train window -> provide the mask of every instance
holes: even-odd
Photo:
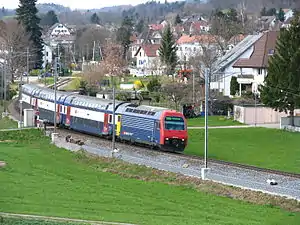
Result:
[[[112,121],[112,115],[109,115],[109,123],[113,122]]]
[[[118,116],[118,122],[122,121],[121,120],[121,116]]]
[[[134,113],[140,113],[140,110],[133,110]]]

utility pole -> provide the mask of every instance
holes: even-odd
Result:
[[[192,94],[193,104],[195,104],[195,75],[193,70],[192,74],[193,78],[192,76],[193,81],[191,82],[193,82],[192,87],[193,85],[192,89],[193,87]]]
[[[8,61],[6,53],[5,52],[4,59],[4,75],[3,73],[4,79],[3,77],[4,81],[3,87],[4,89],[3,88],[4,92],[4,102],[3,107],[4,105],[4,111],[6,115],[7,111],[6,107],[7,91],[7,65]]]
[[[207,160],[208,156],[208,101],[209,95],[208,97],[209,92],[208,87],[209,89],[209,69],[206,68],[205,71],[205,147],[205,157],[204,159],[205,169],[207,169],[208,164]]]
[[[55,65],[54,70],[55,68],[54,79],[54,133],[56,133],[56,122],[57,124],[56,117],[56,113],[57,103],[56,105],[57,99],[57,80],[56,82],[57,78],[57,63],[58,59],[59,58],[55,57]]]
[[[27,57],[26,69],[27,79],[27,83],[29,83],[29,47],[27,47],[26,56],[27,54],[26,59]]]
[[[115,86],[113,82],[113,126],[112,141],[112,157],[115,149]]]
[[[23,114],[22,99],[22,91],[23,79],[23,75],[22,73],[20,78],[19,93],[19,109],[20,109],[19,113],[20,115],[19,128],[22,128],[23,124],[22,126],[23,121],[22,112]]]
[[[257,125],[257,93],[256,88],[254,92],[255,104],[255,128]]]
[[[95,40],[93,43],[93,56],[92,61],[95,61]]]

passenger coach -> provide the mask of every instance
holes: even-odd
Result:
[[[157,147],[164,150],[182,152],[186,146],[188,138],[186,121],[182,113],[164,108],[132,104],[127,102],[119,101],[115,101],[115,119],[116,139],[133,143],[141,143],[153,147]],[[57,91],[56,123],[60,125],[78,131],[101,136],[112,137],[113,121],[113,101],[109,100],[75,94],[73,93]],[[31,108],[35,110],[36,118],[37,121],[46,120],[53,124],[54,122],[54,110],[55,106],[54,97],[54,90],[40,87],[32,84],[26,84],[22,86],[22,102],[24,108]]]

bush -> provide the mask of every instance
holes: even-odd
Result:
[[[161,84],[157,78],[155,78],[151,80],[150,81],[147,85],[147,87],[148,91],[152,92],[156,92],[160,90],[161,88]]]
[[[29,75],[32,76],[38,76],[42,73],[40,69],[34,69],[30,71]]]
[[[239,83],[237,81],[237,77],[232,76],[234,77],[231,78],[230,85],[230,95],[235,96],[237,91],[239,90]]]

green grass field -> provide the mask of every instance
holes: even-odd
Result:
[[[299,144],[300,138],[300,133],[293,133],[281,130],[264,128],[248,128],[229,129],[209,129],[209,144],[208,153],[209,157],[222,160],[229,161],[258,166],[260,167],[300,173],[300,148]],[[189,130],[189,141],[187,149],[184,151],[188,154],[199,155],[203,156],[204,142],[204,129],[200,130]]]
[[[233,121],[235,120],[225,118],[225,116],[209,116],[208,119],[208,126],[230,126],[239,125],[243,125],[243,124],[237,121]],[[203,117],[200,117],[196,118],[188,119],[187,122],[188,127],[201,127],[205,126],[205,118]]]
[[[78,223],[60,222],[45,221],[41,220],[30,219],[12,218],[4,218],[0,221],[0,225],[87,225],[89,224]]]
[[[78,78],[73,78],[63,89],[67,91],[71,91],[78,90],[80,86],[80,82],[82,78],[80,77],[76,77]]]
[[[32,214],[83,219],[100,220],[144,224],[197,224],[207,225],[211,224],[218,225],[233,224],[242,225],[283,224],[296,225],[300,223],[300,214],[285,211],[271,205],[256,205],[233,199],[213,195],[206,192],[198,191],[191,186],[178,186],[151,181],[135,176],[135,179],[125,177],[115,172],[119,170],[126,173],[130,173],[133,166],[127,166],[103,160],[89,159],[81,154],[75,154],[63,149],[59,149],[49,144],[49,139],[41,136],[38,130],[12,132],[2,132],[0,138],[0,160],[6,161],[8,166],[0,170],[0,178],[1,182],[0,189],[1,196],[0,201],[0,211],[5,212]],[[154,177],[154,170],[144,167],[135,166],[135,171],[143,175],[148,174]]]
[[[6,117],[4,118],[0,118],[0,129],[18,128],[16,127],[18,127],[18,123]]]

